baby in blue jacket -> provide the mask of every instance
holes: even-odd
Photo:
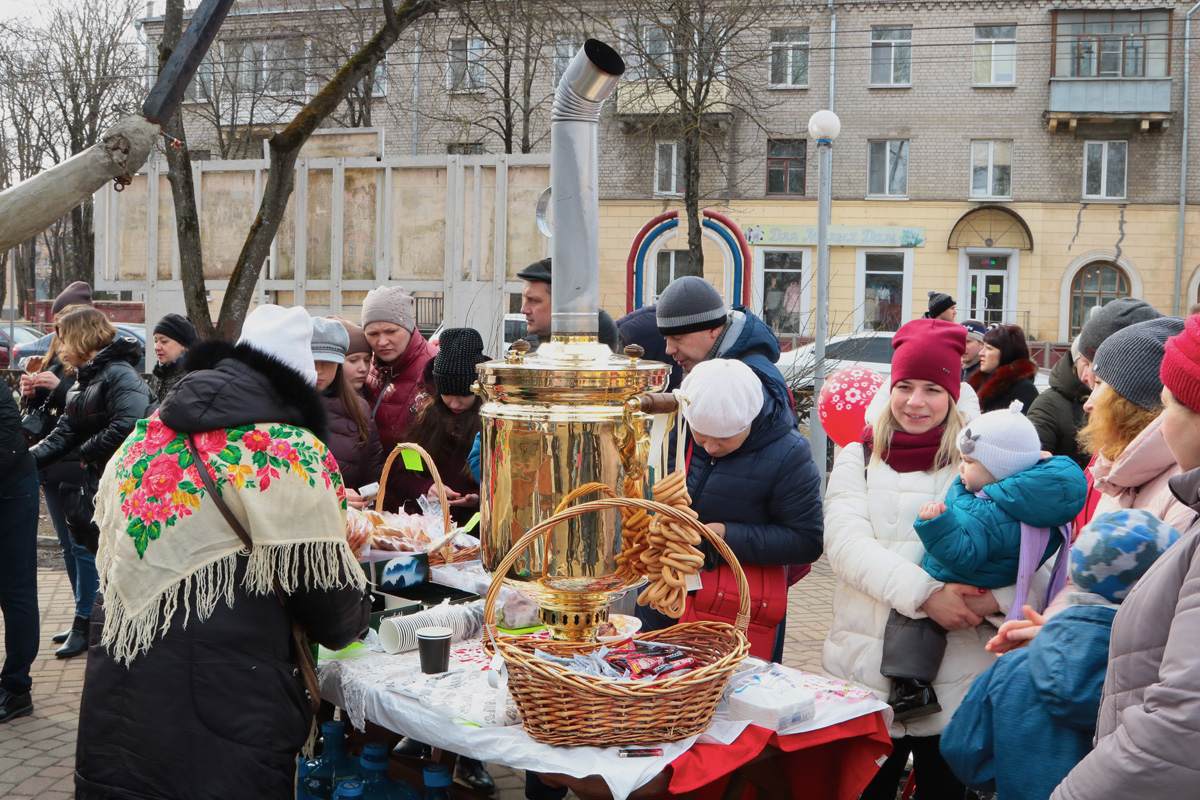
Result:
[[[1040,441],[1034,425],[1022,415],[1018,401],[1011,408],[981,415],[959,435],[960,474],[948,491],[944,502],[924,504],[913,527],[927,549],[922,566],[934,579],[992,590],[1017,584],[1017,612],[1024,602],[1034,571],[1058,551],[1065,557],[1070,531],[1060,527],[1070,523],[1086,503],[1087,485],[1083,471],[1068,457],[1042,457]],[[881,673],[893,681],[889,701],[898,722],[914,719],[941,711],[933,686],[946,649],[946,631],[931,618],[911,619],[892,609],[885,629]],[[1055,571],[1060,584],[1065,582],[1065,558],[1060,558]]]
[[[1066,607],[1049,619],[1028,646],[1003,655],[975,681],[940,738],[940,751],[955,774],[971,788],[993,791],[1004,800],[1045,800],[1065,777],[1091,750],[1107,667],[1112,623],[1120,604],[1139,579],[1182,534],[1145,510],[1124,509],[1097,516],[1083,529],[1070,551],[1070,575],[1075,591],[1066,595]]]

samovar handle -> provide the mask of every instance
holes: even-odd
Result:
[[[674,393],[646,393],[635,396],[628,401],[631,404],[636,404],[636,410],[646,414],[653,415],[672,413],[679,409],[679,401]]]

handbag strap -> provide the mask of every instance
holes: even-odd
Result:
[[[315,662],[305,633],[288,608],[286,596],[276,577],[273,581],[273,589],[291,624],[293,642],[296,648],[300,671],[304,680],[310,704],[314,714],[319,712],[321,701]],[[192,434],[187,434],[187,440],[189,449],[202,482],[227,523],[243,543],[247,551],[253,551],[254,547],[251,536],[226,503],[208,471],[209,463],[202,457]]]

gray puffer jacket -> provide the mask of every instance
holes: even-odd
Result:
[[[1123,800],[1134,797],[1195,798],[1200,781],[1200,641],[1200,517],[1196,517],[1184,535],[1148,570],[1123,602],[1113,624],[1107,675],[1097,723],[1096,747],[1055,790],[1051,800]],[[1170,487],[1180,501],[1200,513],[1200,469],[1172,477]]]

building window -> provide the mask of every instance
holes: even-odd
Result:
[[[1085,143],[1085,155],[1083,197],[1103,199],[1123,199],[1126,194],[1127,141],[1090,141]]]
[[[770,56],[770,86],[775,87],[804,87],[808,86],[809,44],[809,28],[771,29]]]
[[[471,142],[469,143],[452,143],[447,145],[447,155],[480,155],[484,154],[484,145],[480,142]]]
[[[579,48],[572,39],[564,37],[555,40],[554,45],[553,76],[554,87],[558,85]]]
[[[241,40],[226,43],[225,52],[226,58],[225,75],[226,83],[240,93],[290,97],[304,95],[306,88],[306,67],[305,44],[302,39]]]
[[[655,194],[680,195],[685,192],[686,184],[686,175],[684,159],[684,148],[677,142],[659,142],[656,151],[656,167]]]
[[[1054,76],[1108,78],[1137,77],[1164,77],[1170,74],[1170,36],[1172,11],[1164,9],[1139,11],[1083,10],[1060,10],[1054,12]]]
[[[871,36],[870,84],[877,86],[906,86],[911,84],[911,26],[872,27]]]
[[[1011,198],[1012,141],[1000,141],[975,141],[971,143],[971,198]]]
[[[973,84],[978,85],[1015,85],[1015,71],[1016,25],[975,25]]]
[[[688,250],[660,250],[657,255],[656,263],[655,290],[655,303],[657,298],[673,280],[680,277],[689,276],[703,277],[702,270],[696,267]]]
[[[1071,286],[1070,327],[1069,336],[1073,339],[1079,333],[1095,307],[1102,306],[1115,299],[1130,296],[1130,282],[1124,270],[1110,262],[1095,262],[1081,269],[1075,276]]]
[[[806,148],[807,140],[769,140],[767,159],[767,194],[780,194],[805,195]]]
[[[868,146],[868,194],[875,196],[907,196],[907,176],[908,142],[904,140],[892,140],[890,141],[869,141]]]
[[[485,42],[464,38],[451,38],[449,46],[449,58],[448,87],[451,92],[462,93],[472,93],[482,91],[484,84],[483,60],[485,49]]]
[[[808,287],[804,269],[806,252],[798,250],[768,251],[763,253],[763,320],[779,335],[792,335],[803,334],[807,331],[808,323],[804,315],[807,311],[806,294]]]
[[[862,330],[875,331],[897,331],[903,321],[906,272],[906,254],[897,252],[868,252],[863,255],[863,277]]]

